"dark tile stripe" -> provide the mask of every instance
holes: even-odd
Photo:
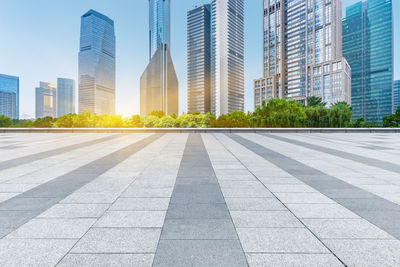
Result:
[[[287,172],[307,184],[351,211],[367,220],[398,239],[400,239],[400,206],[383,198],[324,173],[316,169],[299,162],[291,158],[267,148],[254,142],[235,134],[227,134],[228,137]]]
[[[6,169],[29,163],[43,159],[53,156],[68,152],[93,145],[103,142],[109,141],[115,139],[124,135],[125,134],[120,134],[116,135],[113,135],[88,141],[67,146],[55,149],[42,152],[13,159],[0,162],[0,171]]]
[[[184,152],[170,204],[168,209],[159,244],[156,253],[153,266],[247,266],[247,262],[228,209],[221,191],[210,160],[200,134],[190,134]]]
[[[278,140],[292,144],[302,146],[314,150],[330,154],[346,159],[354,161],[371,166],[372,166],[396,173],[400,173],[400,165],[380,160],[366,157],[360,155],[342,151],[317,145],[287,138],[280,136],[268,134],[260,134],[270,138]]]
[[[144,139],[138,141],[79,168],[30,190],[0,204],[0,228],[3,235],[4,235],[19,227],[40,214],[54,205],[72,193],[131,156],[156,140],[164,134],[154,134]]]

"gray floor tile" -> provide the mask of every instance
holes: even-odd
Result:
[[[287,210],[282,204],[281,202],[274,198],[225,198],[225,199],[230,211],[251,210],[259,211],[266,210]]]
[[[63,259],[57,266],[60,267],[85,267],[83,266],[92,267],[107,267],[112,266],[129,267],[133,266],[138,267],[151,267],[153,262],[154,254],[67,254]]]
[[[231,215],[234,223],[237,228],[241,228],[246,227],[254,228],[261,227],[259,228],[278,227],[293,227],[300,228],[304,227],[300,221],[291,213],[288,211],[231,211]]]
[[[162,227],[164,222],[166,211],[107,211],[96,223],[93,227],[148,227],[146,228]]]
[[[156,211],[164,211],[168,209],[170,198],[118,198],[116,202],[110,207],[110,210],[126,210],[147,211],[153,210]]]
[[[216,203],[217,204],[212,203],[208,204],[175,204],[171,203],[166,217],[168,219],[230,219],[230,215],[228,210],[226,204]]]
[[[52,207],[38,216],[40,218],[98,218],[103,215],[104,212],[109,208],[110,204],[57,204]]]
[[[330,254],[277,254],[247,253],[246,256],[250,267],[262,267],[266,266],[283,267],[291,266],[302,267],[314,266],[335,267],[344,266],[334,255]]]
[[[297,217],[302,218],[358,218],[360,217],[338,204],[287,204],[287,206]]]

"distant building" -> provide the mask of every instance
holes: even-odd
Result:
[[[62,78],[58,78],[57,81],[57,104],[56,102],[57,110],[57,116],[59,117],[66,114],[74,113],[76,112],[75,107],[75,81],[71,79]]]
[[[56,85],[44,82],[40,82],[40,87],[36,87],[36,118],[41,118],[49,116],[54,118],[57,117],[56,97],[57,93]]]
[[[154,110],[162,110],[166,114],[178,114],[179,110],[178,96],[178,80],[170,53],[170,0],[149,0],[149,8],[150,28],[149,32],[150,38],[150,61],[140,79],[140,112],[142,116],[147,116]]]
[[[12,76],[0,74],[0,115],[4,115],[10,118],[15,119],[19,119],[19,77]]]
[[[368,1],[359,2],[351,6],[346,9],[346,17],[343,22],[343,54],[349,63],[352,69],[352,100],[353,114],[355,118],[364,118],[368,121],[382,121],[383,117],[393,113],[393,33],[392,0],[366,0]]]
[[[115,69],[116,61],[114,22],[108,17],[93,10],[90,10],[81,17],[81,32],[80,41],[79,64],[79,112],[88,111],[97,115],[104,114],[115,114],[115,87],[116,73]]]
[[[204,5],[189,11],[187,15],[187,71],[188,109],[188,113],[197,112],[204,113],[211,112],[211,5]]]
[[[310,96],[320,97],[328,106],[343,101],[351,105],[351,69],[346,60],[342,57],[341,34],[341,0],[318,1],[294,0],[281,1],[277,0],[264,1],[263,16],[263,78],[254,81],[254,105],[256,109],[264,101],[268,102],[272,98],[283,98],[295,100],[305,104]]]
[[[244,0],[214,0],[211,5],[211,109],[213,114],[217,116],[229,113],[236,110],[244,110]]]
[[[400,105],[400,80],[395,80],[397,81],[394,81],[394,111],[395,112]]]

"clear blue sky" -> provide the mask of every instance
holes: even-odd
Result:
[[[33,117],[35,108],[34,99],[34,88],[42,81],[55,83],[57,77],[73,78],[78,81],[78,59],[80,24],[80,16],[90,9],[94,9],[108,16],[114,20],[117,40],[117,113],[127,115],[139,113],[139,79],[148,62],[148,0],[0,0],[0,73],[20,76],[20,113]],[[245,0],[245,42],[246,110],[253,110],[253,79],[258,78],[262,75],[262,0]],[[186,12],[195,6],[211,2],[211,0],[172,0],[172,54],[180,84],[180,112],[186,111]],[[400,79],[400,65],[399,54],[395,53],[395,78]],[[395,16],[395,47],[399,45],[399,28],[400,20]],[[357,2],[357,0],[343,0],[344,9],[347,5]],[[394,0],[394,10],[400,10],[400,0]]]

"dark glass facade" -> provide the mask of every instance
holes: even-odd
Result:
[[[75,81],[71,79],[59,78],[57,80],[57,116],[59,117],[66,114],[75,113]]]
[[[376,121],[381,122],[383,117],[392,113],[393,109],[393,34],[392,7],[392,0],[369,0],[357,3],[347,8],[346,13],[346,18],[343,22],[343,55],[347,60],[351,67],[352,71],[352,103],[354,118],[364,118],[368,121]]]
[[[188,112],[197,112],[204,113],[211,112],[211,32],[211,5],[203,5],[188,12],[187,18],[188,30],[187,48],[188,88]]]
[[[398,109],[396,108],[400,106],[400,80],[396,80],[395,82],[394,80],[394,111],[395,111]]]
[[[4,115],[10,118],[15,119],[19,119],[19,77],[12,76],[0,74],[0,115]]]

